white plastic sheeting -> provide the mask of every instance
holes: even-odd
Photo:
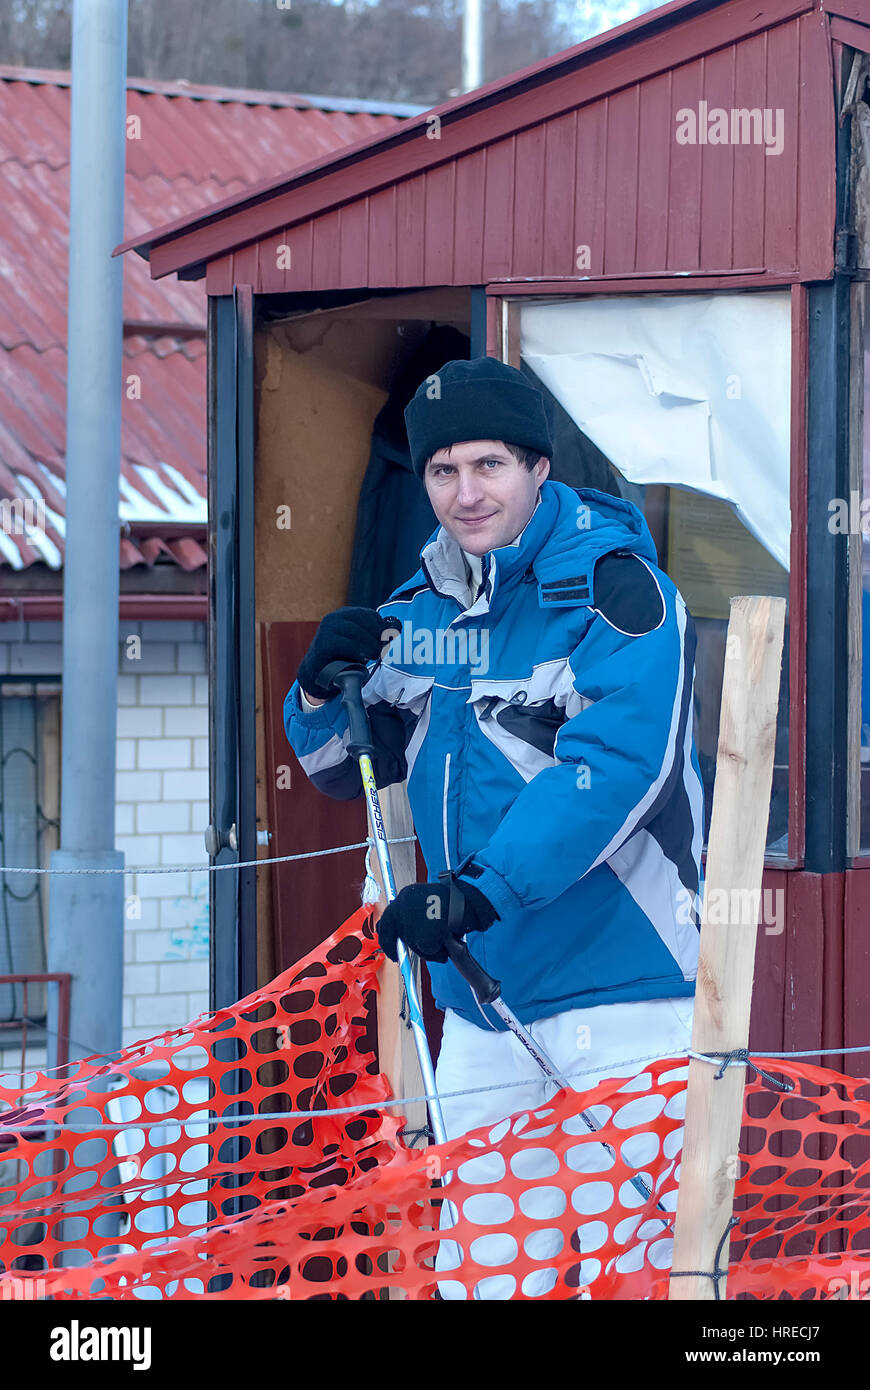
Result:
[[[789,566],[790,292],[722,292],[712,294],[634,295],[521,306],[521,355],[583,431],[630,483],[682,486],[733,504],[741,521],[782,567]]]

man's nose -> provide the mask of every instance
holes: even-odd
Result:
[[[467,472],[460,470],[457,494],[457,502],[464,507],[471,507],[483,499],[484,493],[480,480],[473,469]]]

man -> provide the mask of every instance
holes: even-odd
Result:
[[[404,779],[430,881],[405,887],[379,919],[380,945],[395,960],[397,936],[427,961],[435,1000],[446,1013],[436,1077],[439,1092],[514,1085],[443,1101],[449,1137],[542,1103],[550,1093],[531,1058],[491,1011],[481,1008],[446,954],[450,893],[461,893],[458,933],[501,986],[504,998],[566,1073],[584,1072],[583,1090],[605,1076],[637,1074],[634,1058],[683,1052],[689,1043],[697,956],[702,790],[692,738],[694,626],[678,591],[661,569],[642,513],[623,499],[547,481],[551,446],[541,394],[522,373],[493,359],[451,362],[421,385],[405,413],[412,459],[441,525],[421,551],[421,569],[376,609],[341,609],[325,617],[284,703],[287,736],[312,783],[331,797],[361,795],[360,771],[347,752],[347,722],[337,691],[320,683],[319,674],[334,659],[365,661],[372,671],[363,692],[379,751],[375,769],[380,786]],[[504,1273],[479,1282],[476,1297],[510,1297],[513,1281]]]

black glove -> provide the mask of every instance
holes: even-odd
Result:
[[[454,878],[451,882],[429,882],[405,886],[385,909],[378,922],[379,945],[390,959],[397,960],[396,938],[401,938],[405,946],[426,959],[445,963],[448,959],[445,943],[451,935],[461,939],[470,930],[486,930],[498,916],[490,901],[473,885]],[[452,886],[458,898],[458,906],[461,911],[451,931],[449,924],[449,895]]]
[[[360,607],[343,607],[326,614],[322,620],[311,645],[298,669],[297,678],[303,691],[318,698],[326,700],[333,698],[339,691],[334,683],[323,685],[319,679],[322,672],[331,662],[338,660],[365,664],[381,657],[389,642],[388,631],[395,631],[395,620],[384,619],[375,609]]]

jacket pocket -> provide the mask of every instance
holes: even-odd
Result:
[[[527,676],[499,680],[488,677],[472,679],[469,699],[479,731],[504,755],[527,783],[542,769],[556,765],[555,742],[560,728],[567,720],[594,702],[576,691],[567,657],[536,665]]]

